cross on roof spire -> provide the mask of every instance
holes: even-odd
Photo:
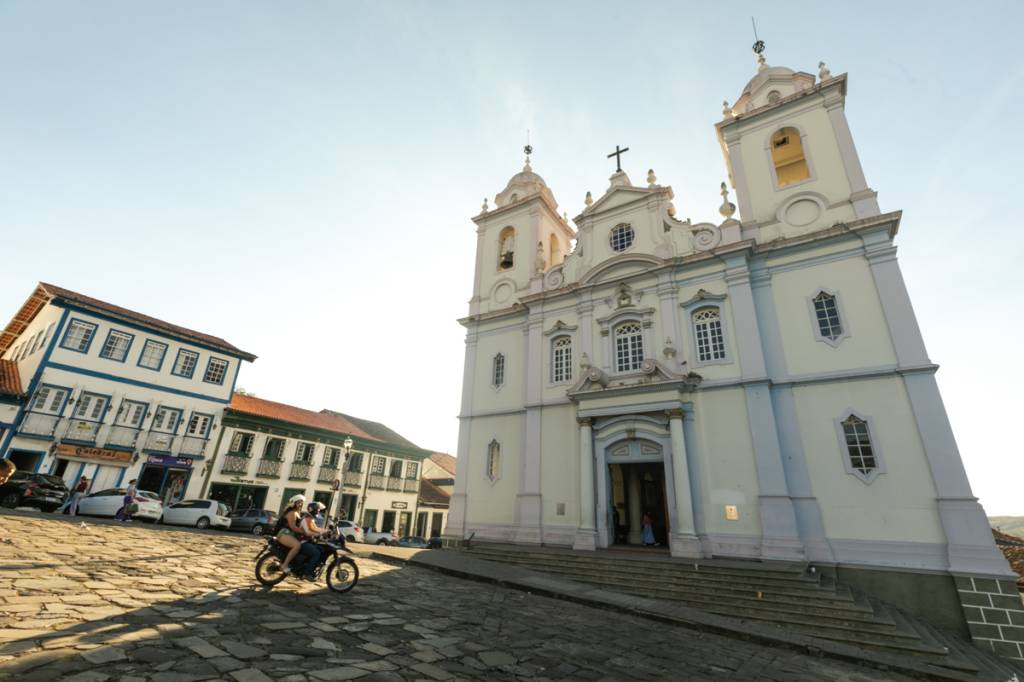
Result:
[[[630,151],[628,147],[620,149],[618,144],[616,146],[616,151],[612,153],[607,155],[607,158],[615,157],[616,159],[617,168],[616,172],[622,172],[621,165],[621,154]]]

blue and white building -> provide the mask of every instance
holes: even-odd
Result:
[[[40,283],[0,334],[0,360],[15,364],[23,392],[17,411],[0,437],[0,457],[11,459],[19,469],[57,474],[73,485],[83,474],[89,477],[92,491],[123,485],[132,478],[139,478],[140,488],[161,494],[167,500],[198,492],[201,476],[192,476],[210,454],[209,440],[215,438],[224,407],[229,403],[243,361],[254,361],[256,357],[217,337],[187,329],[49,284]]]

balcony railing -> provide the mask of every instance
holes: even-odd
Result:
[[[361,484],[362,478],[362,472],[356,471],[346,471],[343,476],[343,485],[351,487],[357,487]]]
[[[368,487],[372,489],[384,489],[384,485],[385,477],[381,474],[370,474],[368,483]]]
[[[405,479],[403,484],[404,492],[410,493],[411,492],[419,492],[419,479]]]
[[[184,436],[180,448],[180,454],[192,456],[202,456],[207,443],[206,439],[189,436]]]
[[[146,439],[145,450],[163,453],[170,453],[175,436],[171,433],[161,432],[150,432]]]
[[[279,460],[260,459],[257,475],[258,477],[275,478],[279,478],[282,462]]]
[[[393,492],[402,492],[402,479],[398,478],[388,477],[386,484],[386,490]]]
[[[245,475],[248,473],[249,461],[249,457],[242,455],[226,455],[220,472],[227,474],[238,474]]]
[[[339,468],[326,465],[322,465],[319,469],[317,480],[320,483],[332,483],[338,476]]]
[[[294,462],[291,467],[289,478],[291,480],[309,480],[312,466],[310,464],[302,462]]]
[[[133,448],[138,438],[139,429],[123,426],[116,425],[111,427],[110,431],[106,439],[106,445],[116,447]]]
[[[22,435],[52,437],[60,417],[56,415],[29,412],[18,429]]]
[[[71,419],[63,437],[68,440],[85,443],[95,443],[97,434],[102,424],[98,422],[80,419]]]

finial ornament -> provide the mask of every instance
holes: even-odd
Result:
[[[827,66],[822,60],[819,64],[819,77],[820,81],[824,81],[831,78],[831,73]]]
[[[724,117],[729,118],[733,117],[734,113],[732,108],[729,104],[727,100],[723,100],[723,106],[722,113]]]
[[[587,191],[585,199],[585,204],[588,208],[594,203],[592,197],[591,191]]]
[[[481,210],[482,213],[486,213],[489,211],[489,207],[487,198],[485,197],[483,201],[482,207]]]
[[[657,179],[653,169],[649,169],[647,176],[647,181],[650,188],[656,187]]]
[[[617,166],[616,173],[622,173],[621,164],[621,154],[630,151],[628,147],[620,149],[619,145],[616,145],[616,151],[611,153],[607,155],[607,158],[615,157]]]
[[[765,42],[759,39],[756,30],[756,23],[753,16],[751,18],[753,31],[755,38],[755,42],[752,47],[753,52],[757,55],[758,69],[760,71],[766,69],[767,67],[766,61],[764,56]]]
[[[720,193],[723,198],[723,203],[719,209],[720,214],[726,219],[730,219],[735,212],[736,208],[728,199],[729,194],[726,183],[722,181],[721,185],[721,189]]]

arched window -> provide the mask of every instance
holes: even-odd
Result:
[[[835,296],[824,291],[820,291],[812,300],[819,333],[822,338],[834,341],[840,338],[843,334],[843,329]]]
[[[706,307],[698,310],[693,313],[694,336],[696,340],[698,361],[705,362],[726,359],[725,348],[720,312],[717,307]]]
[[[777,181],[779,187],[784,187],[790,184],[810,178],[810,174],[803,147],[800,132],[794,127],[785,127],[773,134],[771,140],[771,155]]]
[[[494,481],[498,479],[500,475],[500,445],[496,440],[492,440],[488,445],[486,465],[486,475],[489,480]]]
[[[615,347],[616,371],[623,372],[639,370],[644,357],[642,331],[641,325],[637,322],[627,322],[616,327],[614,333]]]
[[[499,236],[499,247],[498,270],[504,270],[511,269],[514,264],[515,236],[515,229],[510,226],[503,229]]]
[[[876,468],[876,460],[872,444],[867,421],[851,414],[841,422],[846,444],[850,468],[864,476],[869,476]]]
[[[552,352],[551,357],[552,379],[552,383],[558,383],[570,381],[572,377],[572,344],[571,337],[563,335],[556,338],[552,341]]]
[[[496,387],[500,387],[504,384],[505,364],[505,357],[500,353],[493,357],[492,376],[492,384]]]
[[[561,248],[557,237],[553,234],[549,236],[549,263],[552,267],[561,263],[562,261]]]

